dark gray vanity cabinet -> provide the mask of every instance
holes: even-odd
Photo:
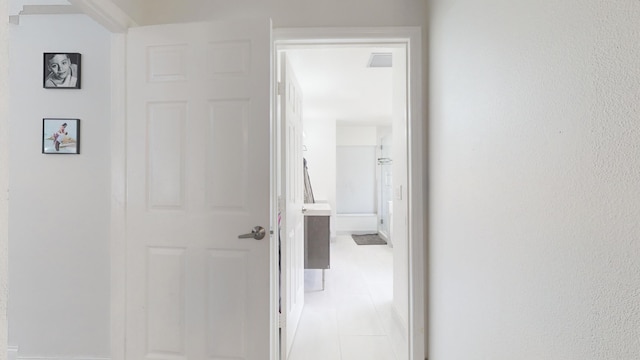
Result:
[[[330,215],[317,215],[305,214],[304,249],[304,269],[330,269]]]

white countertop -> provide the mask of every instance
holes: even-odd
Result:
[[[331,214],[331,208],[329,204],[327,203],[304,203],[303,208],[307,210],[303,212],[305,216],[330,216]]]

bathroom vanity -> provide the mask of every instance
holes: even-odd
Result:
[[[331,209],[329,203],[310,203],[304,205],[304,269],[323,269],[323,275],[322,286],[324,290],[324,270],[330,268],[330,223]]]

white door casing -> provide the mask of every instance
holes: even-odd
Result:
[[[126,212],[126,358],[133,360],[268,359],[271,352],[270,326],[272,305],[270,290],[270,90],[270,20],[176,24],[131,28],[127,37],[127,100],[126,177],[127,181]],[[263,226],[267,234],[263,240],[238,239],[238,234],[249,233],[254,226]]]
[[[425,303],[427,284],[425,273],[426,263],[426,231],[424,219],[426,218],[426,162],[424,162],[427,137],[425,131],[423,97],[424,78],[422,73],[423,63],[422,56],[423,42],[420,27],[391,27],[357,28],[349,27],[345,28],[281,28],[274,31],[275,45],[277,50],[322,45],[365,44],[405,44],[408,51],[407,58],[407,148],[408,181],[406,191],[408,203],[408,236],[409,258],[408,271],[409,275],[408,324],[409,341],[408,358],[412,360],[424,360],[428,352],[427,346],[428,330],[426,326],[426,308]]]
[[[304,217],[302,211],[304,203],[303,155],[302,132],[302,91],[284,52],[280,56],[280,79],[278,84],[279,94],[281,135],[281,148],[285,151],[281,151],[281,191],[282,203],[281,256],[282,271],[281,278],[281,292],[282,296],[281,309],[284,328],[281,332],[281,359],[286,360],[290,351],[302,312],[304,304]]]

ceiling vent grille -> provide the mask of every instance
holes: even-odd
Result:
[[[392,67],[392,54],[390,53],[372,53],[370,56],[367,66],[368,67],[373,68],[388,67]]]

